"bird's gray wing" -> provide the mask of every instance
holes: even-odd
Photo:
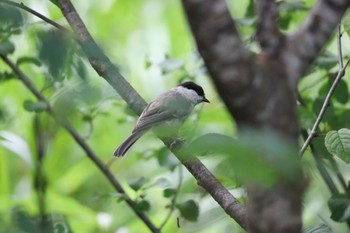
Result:
[[[181,118],[190,112],[186,109],[189,107],[189,103],[181,96],[180,96],[175,92],[168,91],[170,92],[164,93],[146,107],[139,118],[133,131],[133,132],[145,130],[164,122],[176,118]],[[176,94],[176,99],[175,97]]]
[[[138,131],[142,131],[153,127],[163,122],[173,119],[173,116],[171,112],[165,111],[159,111],[159,109],[152,109],[152,110],[147,112],[147,113],[142,115],[139,119],[133,131],[134,132]]]

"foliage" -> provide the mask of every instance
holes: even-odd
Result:
[[[193,80],[203,85],[211,104],[201,108],[197,108],[181,129],[180,135],[188,140],[189,153],[198,154],[224,185],[239,198],[245,199],[241,187],[247,180],[272,185],[278,176],[293,177],[300,164],[293,159],[296,152],[289,149],[289,145],[277,136],[249,130],[237,141],[234,124],[225,107],[209,83],[203,62],[197,54],[186,24],[179,1],[136,0],[132,1],[75,1],[76,7],[96,40],[134,87],[149,101],[165,90],[184,80]],[[5,64],[0,62],[0,232],[43,232],[56,227],[58,232],[121,232],[126,229],[130,232],[143,232],[146,228],[125,203],[126,195],[115,192],[101,173],[88,159],[73,139],[47,113],[48,106],[45,102],[36,100]],[[0,54],[8,55],[28,76],[61,117],[68,118],[77,130],[105,163],[109,160],[114,149],[131,131],[136,120],[135,116],[110,86],[100,79],[90,66],[74,39],[42,22],[32,15],[17,8],[0,3]],[[181,169],[177,160],[157,139],[149,135],[138,142],[128,156],[113,163],[111,169],[141,212],[145,213],[158,225],[164,222],[168,213],[172,213],[162,232],[179,232],[178,226],[185,232],[243,232],[198,186],[193,178]],[[347,73],[336,90],[313,143],[334,178],[337,171],[349,178],[349,116],[349,77]],[[303,170],[312,177],[308,194],[305,199],[305,225],[312,226],[304,232],[348,232],[345,227],[333,221],[344,221],[349,219],[349,187],[341,193],[333,196],[326,192],[319,192],[325,188],[309,152],[303,156]],[[302,129],[310,130],[338,70],[336,38],[332,38],[298,87],[300,98],[298,112]],[[233,15],[238,19],[240,33],[253,54],[259,49],[253,35],[256,23],[253,0],[230,1]],[[279,1],[280,25],[285,32],[289,32],[302,22],[313,4],[313,0],[299,1]],[[39,9],[56,22],[65,22],[56,5],[59,1],[45,2],[30,0],[23,3]],[[347,16],[344,22],[344,30],[349,34],[349,21]],[[350,39],[345,32],[342,39],[348,43]],[[339,166],[339,172],[331,165],[335,161]],[[324,218],[329,226],[319,225]],[[316,206],[317,212],[311,211]],[[324,208],[328,202],[329,209]]]

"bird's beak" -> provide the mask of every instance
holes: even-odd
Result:
[[[210,103],[210,101],[205,97],[204,96],[202,102]]]

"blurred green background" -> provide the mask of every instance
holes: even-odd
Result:
[[[41,112],[32,94],[17,80],[9,75],[8,79],[2,78],[0,82],[0,232],[38,232],[38,217],[43,210],[52,219],[75,232],[148,232],[147,228],[115,192],[105,178],[66,131],[60,127],[45,112]],[[214,133],[235,136],[235,123],[226,110],[206,73],[203,63],[198,54],[178,0],[102,0],[98,1],[72,1],[93,37],[134,88],[149,102],[160,94],[184,80],[193,80],[203,87],[211,104],[198,106],[182,128],[180,135],[189,139],[208,133]],[[116,147],[129,135],[137,118],[116,93],[90,66],[79,47],[67,37],[55,31],[53,27],[24,11],[18,11],[20,15],[14,18],[18,31],[0,34],[1,42],[10,40],[16,48],[10,57],[19,63],[21,68],[43,93],[57,111],[72,122],[76,130],[84,137],[100,159],[107,163]],[[162,232],[244,232],[197,184],[195,180],[152,134],[148,134],[133,147],[125,158],[118,159],[111,165],[111,170],[130,196],[134,199],[157,226],[164,221],[173,198],[172,191],[179,190],[176,200],[176,208]],[[301,125],[308,129],[312,126],[327,89],[330,75],[337,71],[336,42],[333,38],[299,87],[300,93],[307,103],[309,108],[300,108]],[[306,173],[311,177],[304,204],[304,218],[306,227],[323,223],[332,227],[333,231],[338,233],[347,232],[345,227],[331,220],[326,201],[330,196],[314,165],[311,154],[304,155]],[[236,19],[242,38],[253,54],[259,52],[258,44],[250,38],[254,35],[255,21],[252,0],[233,1],[229,2],[232,14]],[[280,25],[285,32],[292,32],[303,21],[314,1],[279,1]],[[338,96],[332,103],[332,110],[321,127],[326,130],[349,126],[349,117],[348,75],[346,75],[342,90],[338,91]],[[210,156],[200,158],[223,184],[238,198],[243,201],[244,191],[229,164],[222,164],[220,157]],[[30,0],[22,2],[27,6],[68,27],[59,9],[49,1]],[[349,37],[344,33],[344,55],[349,53]],[[3,78],[11,70],[0,61],[0,71]],[[349,178],[349,166],[338,160],[343,173]],[[320,147],[326,153],[321,138]],[[248,174],[251,168],[243,167]],[[38,148],[42,149],[42,154],[38,153]]]

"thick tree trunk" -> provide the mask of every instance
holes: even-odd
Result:
[[[255,57],[249,56],[249,53],[243,44],[227,6],[225,0],[183,0],[183,5],[194,37],[199,51],[203,58],[209,73],[221,97],[240,128],[247,126],[257,129],[271,131],[285,139],[297,149],[299,130],[296,108],[296,99],[295,90],[298,81],[318,54],[322,47],[328,39],[350,3],[346,0],[319,0],[304,23],[297,32],[289,36],[284,35],[278,28],[278,8],[275,0],[262,0],[256,1],[257,23],[257,37],[261,46],[261,53]],[[293,180],[281,178],[278,183],[271,187],[265,187],[261,185],[248,185],[247,214],[248,231],[256,233],[290,232],[294,233],[301,232],[302,226],[301,210],[302,196],[306,185],[301,170]],[[296,151],[295,156],[299,156]]]

